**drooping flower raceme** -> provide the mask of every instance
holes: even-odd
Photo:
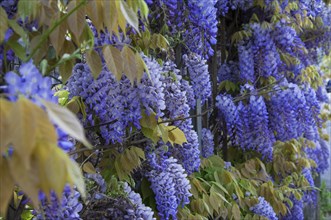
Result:
[[[237,128],[237,143],[244,149],[250,149],[255,150],[262,154],[262,157],[267,160],[272,160],[272,147],[275,140],[273,133],[269,129],[269,119],[267,109],[263,97],[251,96],[249,101],[249,105],[245,106],[241,103],[239,104],[238,109],[239,118]]]
[[[210,129],[204,128],[202,130],[202,152],[201,152],[203,157],[207,158],[213,155],[214,153],[214,141],[213,139],[214,137]]]
[[[62,198],[58,198],[54,192],[51,192],[50,202],[49,200],[48,202],[45,194],[41,193],[39,197],[41,204],[40,210],[34,211],[35,217],[33,218],[34,220],[53,219],[70,219],[77,220],[81,219],[79,213],[82,210],[83,206],[78,200],[80,196],[79,192],[75,190],[71,190],[71,188],[67,185],[64,189],[62,196]]]
[[[211,86],[210,77],[208,69],[208,65],[206,64],[206,60],[203,60],[200,55],[194,54],[190,54],[189,56],[184,54],[183,58],[184,62],[184,65],[187,69],[188,74],[194,93],[196,99],[200,99],[202,104],[210,97],[211,93]]]
[[[138,219],[151,220],[155,220],[157,219],[153,217],[154,215],[154,213],[151,208],[143,204],[140,194],[134,192],[129,185],[125,182],[124,185],[124,192],[126,192],[128,196],[128,199],[133,203],[135,210],[134,208],[134,212],[129,212],[126,214],[130,216],[129,220],[130,219]]]
[[[278,219],[275,212],[274,211],[272,207],[268,201],[266,201],[264,197],[258,197],[258,204],[254,205],[255,206],[250,207],[250,211],[251,211],[256,214],[267,218],[270,220],[276,220]]]
[[[234,103],[232,97],[229,95],[223,94],[219,94],[216,98],[216,107],[217,105],[219,111],[220,117],[224,118],[227,127],[228,133],[233,142],[235,142],[235,138],[236,128],[239,118],[237,107]]]
[[[173,125],[176,126],[183,131],[187,139],[187,143],[185,143],[181,146],[170,147],[169,151],[170,151],[175,158],[181,163],[188,174],[198,170],[200,165],[200,153],[197,133],[193,129],[192,120],[193,119],[189,118],[183,121],[177,119],[183,117],[188,117],[190,109],[186,95],[186,91],[182,90],[181,82],[182,78],[179,72],[174,63],[170,62],[166,62],[163,66],[163,70],[164,74],[162,75],[161,80],[164,86],[164,95],[166,106],[166,112],[165,119],[174,119]]]
[[[239,65],[240,71],[240,78],[245,82],[251,81],[252,83],[256,81],[254,80],[256,79],[254,69],[254,55],[252,49],[251,42],[250,42],[246,45],[245,46],[243,42],[238,46]]]
[[[160,169],[156,169],[151,171],[146,174],[148,178],[151,183],[151,187],[155,195],[155,198],[159,215],[161,219],[176,219],[177,210],[179,206],[183,206],[189,203],[189,197],[192,195],[189,191],[191,187],[184,170],[182,166],[176,162],[178,161],[172,157],[171,157],[164,160]]]
[[[283,220],[303,220],[304,218],[303,207],[304,205],[302,200],[297,200],[294,196],[290,196],[292,197],[290,198],[293,204],[293,207],[286,213],[288,214],[281,219]]]
[[[56,103],[57,99],[53,95],[51,78],[43,77],[39,71],[34,64],[30,60],[30,62],[22,64],[19,69],[19,74],[14,72],[10,72],[6,73],[5,78],[7,85],[7,91],[9,95],[10,100],[16,101],[19,95],[24,95],[26,98],[30,99],[37,104],[41,104],[38,99],[41,98]]]
[[[238,62],[229,61],[228,63],[224,63],[219,67],[217,77],[217,81],[220,82],[227,80],[235,83],[239,81],[240,74],[240,70]]]
[[[189,26],[183,36],[187,44],[191,51],[200,55],[206,58],[211,57],[214,53],[212,46],[217,42],[216,38],[217,32],[217,18],[216,20],[217,9],[213,6],[216,4],[216,0],[192,0],[188,2],[187,6],[188,12],[188,20]]]

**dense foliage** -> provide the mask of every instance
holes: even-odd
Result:
[[[1,118],[0,165],[0,215],[10,219],[133,219],[304,219],[303,210],[306,205],[317,205],[319,194],[313,179],[329,167],[328,137],[324,130],[331,114],[325,89],[325,80],[331,77],[331,5],[329,1],[273,0],[129,0],[107,1],[67,0],[34,1],[24,0],[0,0],[0,82],[1,86],[0,113]]]

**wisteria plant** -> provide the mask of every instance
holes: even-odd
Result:
[[[319,191],[313,179],[329,167],[328,136],[325,132],[326,122],[331,119],[324,82],[331,77],[328,63],[331,59],[331,3],[327,0],[272,0],[129,0],[107,1],[69,0],[0,0],[0,176],[0,219],[235,219],[304,220],[304,206],[317,206]]]

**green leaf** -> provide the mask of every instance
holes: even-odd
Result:
[[[7,41],[7,45],[9,45],[9,46],[14,52],[16,56],[22,60],[24,60],[26,57],[26,53],[25,48],[21,45],[15,40],[14,39],[10,39]]]
[[[43,103],[46,108],[47,112],[52,120],[65,132],[74,138],[81,142],[87,147],[92,148],[92,146],[88,141],[85,136],[83,127],[82,126],[76,116],[70,111],[68,109],[47,101],[43,101]]]
[[[147,21],[148,19],[149,9],[147,3],[143,0],[139,0],[139,7],[142,15]]]
[[[229,195],[229,194],[225,187],[223,187],[220,183],[216,182],[212,182],[214,181],[210,182],[212,183],[225,193]]]
[[[139,26],[138,17],[136,13],[129,7],[125,1],[121,0],[120,3],[120,9],[124,17],[129,24],[139,33]],[[125,31],[124,29],[123,31]]]
[[[63,106],[67,103],[69,96],[69,92],[66,90],[62,90],[58,91],[53,95],[58,97],[58,101],[61,106]]]
[[[11,27],[15,33],[16,33],[21,37],[22,37],[23,42],[26,44],[27,44],[27,34],[23,28],[16,22],[18,21],[12,20],[9,19],[8,22],[9,27]]]
[[[209,197],[209,201],[211,205],[216,212],[218,212],[218,209],[224,204],[219,200],[218,196],[211,192]]]
[[[145,153],[141,148],[135,147],[131,147],[131,151],[132,151],[142,159],[145,160]]]
[[[166,50],[168,49],[169,43],[168,41],[163,35],[159,34],[153,34],[151,39],[151,43],[150,47],[155,50],[157,48],[161,49]]]
[[[24,220],[32,220],[34,216],[35,215],[33,215],[31,210],[24,210],[21,215],[21,219]]]
[[[102,64],[101,59],[99,55],[95,50],[92,50],[86,53],[86,60],[89,66],[91,71],[94,78],[95,79],[97,79],[102,69]]]
[[[154,195],[152,189],[150,188],[150,184],[148,180],[145,178],[143,178],[142,181],[141,185],[141,189],[143,200],[145,200],[150,197],[153,197]]]
[[[103,52],[104,58],[106,62],[107,67],[115,76],[117,80],[120,80],[122,76],[124,69],[124,62],[120,51],[116,48],[112,46],[106,46],[103,48]]]
[[[159,126],[158,124],[158,127],[161,133],[161,137],[163,142],[166,143],[169,141],[169,134],[167,129],[165,125],[164,124],[160,124]]]
[[[210,216],[213,216],[213,209],[209,201],[209,196],[207,194],[203,194],[203,202],[205,210],[207,211]]]

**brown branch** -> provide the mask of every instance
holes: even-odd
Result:
[[[179,121],[184,121],[191,118],[194,118],[203,116],[209,112],[212,111],[212,108],[210,108],[206,110],[200,114],[191,115],[187,117],[180,117],[173,119],[165,120],[157,123],[159,124],[172,122]]]
[[[83,128],[87,130],[88,130],[99,127],[107,125],[113,124],[118,121],[116,118],[115,120],[103,123],[97,124],[98,125],[87,126]]]

